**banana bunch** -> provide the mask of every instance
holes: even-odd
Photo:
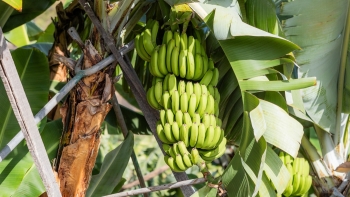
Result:
[[[294,160],[290,155],[285,153],[281,151],[279,155],[280,158],[286,166],[291,176],[292,176],[289,182],[287,187],[283,193],[283,195],[287,197],[290,196],[302,196],[306,193],[307,193],[311,186],[312,182],[312,178],[309,174],[310,167],[306,159],[298,157]]]
[[[156,44],[159,27],[159,23],[153,20],[149,20],[144,31],[136,37],[135,41],[136,51],[142,59],[149,62],[149,72],[153,75],[152,84],[147,91],[147,99],[150,105],[160,111],[160,119],[157,123],[156,131],[159,138],[163,143],[163,148],[166,153],[165,162],[175,171],[184,171],[194,165],[197,165],[202,162],[210,162],[224,154],[226,147],[226,139],[224,136],[224,131],[221,127],[222,121],[218,118],[219,112],[220,94],[216,86],[219,78],[219,71],[214,66],[213,60],[207,56],[205,49],[198,40],[192,36],[188,36],[185,32],[180,33],[176,31],[167,30],[164,33],[161,46]]]

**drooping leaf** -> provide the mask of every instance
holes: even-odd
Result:
[[[24,49],[20,48],[11,52],[18,73],[24,88],[27,97],[32,110],[33,114],[35,114],[45,105],[48,100],[49,86],[49,68],[47,59],[43,53],[36,49]],[[5,91],[3,84],[1,82],[0,89],[0,99],[2,103],[0,106],[0,148],[4,147],[20,130],[20,128],[15,117]]]
[[[89,187],[86,194],[87,197],[94,196],[101,196],[110,194],[118,184],[122,178],[124,170],[129,162],[129,158],[130,158],[133,147],[134,141],[134,137],[132,133],[129,133],[123,143],[113,150],[106,155],[101,167],[100,173],[96,175],[92,176]]]
[[[13,12],[3,28],[3,32],[7,32],[33,19],[37,16],[44,12],[44,11],[54,3],[57,1],[53,0],[36,0],[34,4],[32,1],[25,0],[27,1],[23,1],[22,9],[21,12],[17,11],[18,10],[13,11]]]
[[[16,28],[15,28],[11,31],[4,34],[4,35],[6,39],[17,47],[21,47],[26,45],[30,43],[29,38],[27,32],[27,26],[24,24],[20,26]]]
[[[340,172],[346,173],[350,171],[350,162],[345,162],[343,163],[336,168],[335,171]]]
[[[328,132],[335,132],[336,122],[337,90],[339,74],[344,75],[344,73],[339,73],[340,61],[345,29],[344,28],[345,20],[348,13],[348,0],[340,0],[336,3],[325,0],[318,1],[314,0],[306,1],[296,0],[282,4],[281,15],[290,17],[285,20],[283,29],[287,38],[299,45],[303,49],[295,53],[297,62],[300,67],[298,76],[303,78],[317,76],[317,85],[303,90],[302,93],[306,111],[313,121],[320,125],[322,129]]]
[[[44,192],[45,188],[26,145],[25,143],[21,143],[15,148],[5,160],[0,163],[0,185],[1,195],[6,196],[12,196],[25,197],[38,196]],[[43,141],[50,160],[54,159],[56,155],[58,145],[62,130],[63,125],[61,119],[56,120],[46,124],[45,127],[41,133],[41,137]]]

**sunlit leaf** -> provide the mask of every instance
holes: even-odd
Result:
[[[1,0],[6,3],[15,9],[21,12],[22,10],[22,0]]]

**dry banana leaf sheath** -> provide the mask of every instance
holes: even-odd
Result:
[[[61,109],[62,120],[64,125],[64,130],[61,139],[57,157],[54,166],[61,192],[63,197],[77,197],[84,196],[90,180],[91,174],[97,155],[100,142],[100,127],[106,115],[111,108],[111,104],[107,103],[111,96],[112,85],[110,77],[113,69],[108,67],[106,69],[84,78],[77,85],[70,93],[69,97]],[[88,40],[83,50],[84,52],[83,69],[88,68],[101,61],[101,57]]]

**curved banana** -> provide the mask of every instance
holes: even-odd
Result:
[[[186,154],[190,154],[189,153],[184,142],[183,141],[179,141],[177,144],[178,149],[180,153],[182,156]]]
[[[171,98],[169,92],[167,91],[165,91],[162,96],[162,102],[161,100],[162,104],[162,107],[163,105],[164,109],[171,109],[172,107],[171,99],[169,98]]]
[[[182,114],[184,114],[183,120],[185,125],[186,124],[189,128],[192,124],[192,120],[191,117],[188,112],[186,112]]]
[[[212,79],[213,75],[213,70],[208,70],[203,77],[199,83],[203,85],[208,86]]]
[[[203,65],[203,69],[200,79],[204,77],[205,73],[209,70],[209,58],[208,60],[207,56],[202,56]]]
[[[197,164],[199,162],[199,158],[200,156],[198,150],[196,148],[192,148],[191,152],[191,156],[192,162],[193,164]]]
[[[220,102],[220,98],[221,100],[220,92],[219,94],[218,88],[215,87],[214,90],[214,98],[219,104]]]
[[[191,125],[190,132],[190,145],[191,147],[195,147],[197,142],[199,132],[198,130],[199,128],[198,123],[194,123]]]
[[[188,52],[194,54],[192,55],[196,54],[196,51],[195,48],[196,50],[195,45],[195,40],[193,36],[189,36],[188,39]]]
[[[225,153],[226,147],[226,138],[223,138],[222,142],[219,144],[217,148],[211,150],[199,151],[199,153],[202,159],[208,162],[210,162],[220,157]]]
[[[216,122],[217,126],[221,126],[220,127],[222,126],[222,121],[219,117],[218,119],[218,116],[214,115],[216,116]]]
[[[175,46],[179,47],[180,49],[180,43],[181,37],[179,33],[180,32],[174,32],[174,35],[173,35],[175,42]]]
[[[194,89],[193,91],[194,87],[192,81],[187,81],[186,86],[186,93],[189,99],[191,95],[192,94],[193,94]]]
[[[182,124],[184,125],[181,125],[180,130],[180,140],[184,142],[187,148],[189,145],[189,141],[188,130],[188,126],[186,124]]]
[[[169,77],[170,75],[169,74],[165,76],[163,80],[163,92],[169,91],[169,86],[168,88],[169,81]]]
[[[169,151],[171,148],[171,146],[167,144],[162,144],[162,147],[164,151],[165,152],[169,155],[170,155],[169,152]]]
[[[198,127],[198,137],[196,145],[196,148],[202,148],[204,144],[206,133],[206,129],[204,124],[202,123],[200,123]]]
[[[179,63],[178,65],[179,69],[179,75],[181,78],[185,78],[187,73],[187,67],[186,58],[187,60],[186,56],[187,54],[185,53],[188,53],[184,50],[181,50],[179,56],[178,55],[179,61],[178,59]]]
[[[163,128],[164,132],[165,135],[169,142],[174,143],[176,142],[176,140],[172,133],[171,124],[167,123],[166,123]]]
[[[214,127],[214,135],[212,139],[211,140],[208,145],[211,149],[216,148],[219,143],[219,141],[221,137],[221,128],[217,126],[217,127],[212,126]]]
[[[208,69],[211,70],[215,68],[213,60],[210,58],[208,60]]]
[[[160,106],[164,107],[162,102],[163,90],[162,85],[163,87],[162,82],[163,81],[159,81],[155,84],[154,89],[154,95],[156,100]]]
[[[160,122],[158,123],[157,124],[156,129],[158,137],[163,143],[168,144],[172,144],[166,137],[164,132],[163,127]]]
[[[186,93],[185,93],[181,95],[180,98],[180,108],[183,113],[187,112],[188,110],[188,98]]]
[[[172,133],[176,141],[179,141],[180,139],[179,135],[180,137],[180,130],[178,125],[177,122],[173,122],[173,124],[171,126]]]
[[[214,88],[210,83],[207,87],[209,94],[213,96],[214,98],[215,90],[214,92]]]
[[[197,113],[202,117],[203,117],[205,110],[207,106],[207,101],[208,97],[207,94],[202,94],[200,97],[200,101],[198,106],[196,110]]]
[[[163,78],[165,76],[159,71],[158,64],[158,48],[155,48],[153,51],[151,58],[150,67],[151,74],[152,72],[154,76]]]
[[[157,46],[157,42],[155,41],[157,41],[157,37],[159,28],[159,23],[156,19],[153,23],[152,27],[151,28],[151,41],[153,45],[153,46]]]
[[[296,194],[296,192],[301,185],[300,186],[301,180],[300,174],[294,174],[293,177],[293,181],[292,186],[293,184],[293,190],[292,195],[295,194]]]
[[[167,45],[166,54],[166,67],[168,71],[168,72],[172,73],[173,72],[172,69],[171,60],[172,62],[172,52],[175,46],[175,40],[173,39],[171,39]]]
[[[186,153],[186,154],[182,156],[184,163],[187,168],[189,168],[193,166],[191,159],[191,155],[188,153]]]
[[[187,60],[187,65],[186,76],[185,76],[187,80],[192,80],[194,76],[195,72],[195,63],[194,56],[191,52],[187,52],[187,56],[185,57],[187,57],[186,62]]]
[[[196,54],[197,54],[201,55],[202,47],[202,46],[199,40],[197,39],[195,39],[195,50]]]
[[[176,89],[177,91],[177,80],[175,76],[176,75],[171,74],[169,77],[168,84],[168,90],[170,94],[171,96]]]
[[[143,31],[143,35],[141,34],[143,37],[143,45],[145,49],[145,50],[149,55],[153,55],[152,54],[155,47],[152,42],[151,30],[149,29],[145,29],[145,31]]]
[[[207,102],[207,106],[205,112],[206,113],[210,114],[214,114],[215,110],[214,107],[215,109],[215,101],[212,95],[209,94],[208,97]]]
[[[147,96],[147,100],[151,107],[153,107],[153,108],[158,110],[162,108],[161,107],[158,103],[154,95],[154,86],[151,86],[148,90],[146,96]]]
[[[180,95],[183,95],[181,94],[186,93],[186,82],[184,80],[180,80],[178,84],[178,90]]]
[[[188,108],[188,112],[191,117],[194,117],[195,115],[196,109],[196,105],[197,99],[195,94],[191,94],[190,99],[189,97]]]
[[[177,123],[179,127],[183,124],[183,114],[181,110],[177,110],[175,115],[176,123]]]
[[[166,112],[166,117],[167,123],[172,124],[173,124],[174,120],[174,115],[171,109],[167,109]]]
[[[216,116],[212,114],[208,116],[210,116],[210,125],[211,125],[215,127],[217,126],[216,120]]]
[[[160,111],[160,121],[163,127],[165,125],[166,121],[166,111],[162,109]]]
[[[176,163],[175,159],[172,157],[166,156],[164,157],[165,161],[169,167],[170,167],[172,171],[176,172],[180,172],[184,171],[180,169]]]
[[[210,83],[212,86],[217,86],[219,78],[219,72],[217,68],[214,68],[213,71],[213,75],[211,80]]]
[[[210,115],[206,113],[205,113],[202,118],[202,122],[205,126],[206,130],[210,125],[211,127]]]
[[[193,80],[196,81],[200,80],[203,72],[203,59],[201,55],[197,53],[197,54],[194,55],[195,65],[195,69],[194,73]]]
[[[163,44],[168,44],[169,41],[173,38],[173,34],[172,31],[168,30],[166,31],[165,32],[163,38]]]
[[[143,43],[141,43],[142,39],[141,40],[141,36],[139,33],[135,38],[135,47],[138,54],[144,61],[150,62],[151,58],[150,59],[150,55],[148,55],[143,46]]]
[[[199,104],[201,95],[202,94],[201,89],[201,85],[198,83],[194,83],[193,87],[193,91],[196,96],[197,100],[196,101],[196,110]]]
[[[201,118],[199,114],[198,113],[194,113],[194,115],[192,117],[192,123],[197,123],[197,124],[201,123]]]
[[[167,75],[168,73],[168,72],[166,64],[166,60],[167,46],[164,44],[162,44],[159,49],[158,56],[158,64],[157,62],[158,68],[159,70],[162,75]]]
[[[176,89],[171,97],[172,103],[172,110],[173,112],[177,112],[179,110],[180,104],[180,98],[179,94],[177,90]]]
[[[206,85],[202,85],[201,83],[201,93],[207,95],[209,94],[207,88],[207,86]]]
[[[178,76],[180,75],[179,70],[179,57],[180,51],[179,47],[177,47],[175,46],[172,51],[171,56],[171,69],[174,75]]]
[[[214,138],[215,132],[214,128],[213,126],[209,126],[206,131],[205,139],[202,149],[210,149],[212,139]]]
[[[180,170],[185,171],[187,168],[185,165],[181,155],[179,154],[177,155],[176,156],[175,161]]]
[[[187,44],[188,38],[186,33],[181,33],[180,38],[181,36],[180,43],[180,49],[182,50],[186,50],[187,52],[187,46],[188,42]]]

